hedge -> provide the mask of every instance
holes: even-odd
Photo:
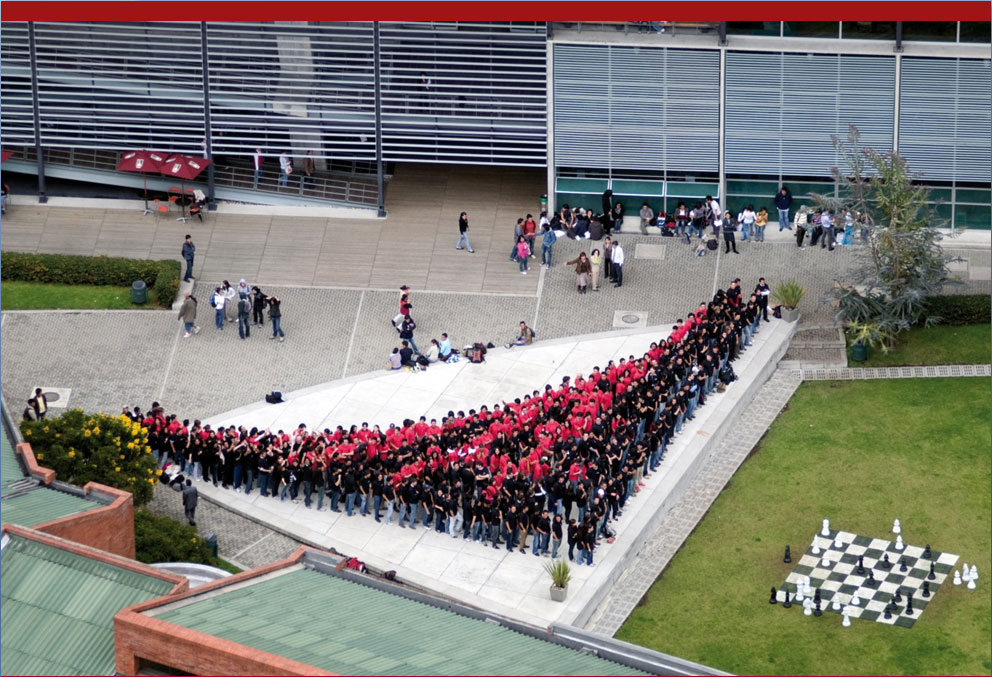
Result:
[[[960,326],[960,325],[985,324],[992,322],[992,295],[944,295],[929,297],[926,301],[926,316],[939,316],[941,324]]]
[[[0,257],[0,279],[33,282],[65,284],[83,284],[107,286],[130,287],[135,280],[143,280],[147,286],[155,289],[159,305],[170,308],[178,291],[182,268],[180,262],[173,260],[153,260],[54,254],[41,254],[14,252],[1,252]]]
[[[135,558],[139,561],[149,564],[164,562],[192,562],[219,566],[219,560],[213,556],[205,541],[197,532],[195,527],[185,525],[170,517],[157,515],[145,510],[137,510],[134,516],[134,525],[136,554]]]

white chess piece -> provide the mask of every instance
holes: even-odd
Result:
[[[894,546],[896,550],[901,551],[904,549],[904,546],[901,535],[898,535]]]
[[[832,600],[832,611],[841,611],[841,606],[839,598],[839,595],[835,594]]]
[[[896,534],[900,534],[901,532],[901,527],[900,520],[895,518],[894,523],[892,529],[892,533]]]
[[[811,580],[809,576],[804,576],[804,594],[809,597],[812,597],[813,594],[811,586]]]
[[[967,582],[970,576],[970,572],[969,567],[966,563],[962,563],[961,572],[961,579],[963,582]]]
[[[977,589],[976,588],[975,577],[970,575],[969,575],[967,583],[967,588],[971,590]]]
[[[829,567],[830,565],[830,561],[826,553],[826,551],[825,550],[821,560],[821,566],[824,567]]]
[[[962,579],[960,570],[954,570],[953,585],[958,586],[962,584]]]
[[[829,519],[823,519],[822,526],[821,535],[828,538],[830,529],[829,526]]]
[[[840,536],[840,533],[838,532],[835,537],[833,544],[835,548],[843,548],[843,543]]]
[[[794,602],[800,603],[804,601],[803,583],[801,581],[797,584],[797,588],[794,597]]]
[[[817,537],[814,537],[811,548],[812,555],[820,555],[820,550]]]
[[[813,604],[810,599],[806,599],[803,604],[804,608],[804,616],[808,616],[812,615],[812,610]]]
[[[844,609],[842,623],[842,627],[850,627],[851,625],[850,617],[847,609]]]
[[[860,606],[860,599],[858,593],[858,591],[855,591],[850,600],[850,605],[855,606],[855,607]]]
[[[976,564],[971,566],[969,577],[971,581],[972,580],[977,581],[979,577],[978,574],[977,568]]]

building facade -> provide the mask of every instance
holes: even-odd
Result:
[[[499,22],[3,22],[0,26],[0,128],[5,149],[16,152],[11,168],[31,172],[41,156],[51,165],[74,165],[76,173],[104,169],[120,150],[144,148],[213,156],[223,178],[224,167],[248,168],[257,147],[276,170],[275,156],[285,152],[297,163],[311,150],[319,171],[375,174],[401,163],[438,163],[547,168],[549,203],[598,207],[598,196],[608,187],[632,206],[647,198],[661,209],[711,193],[723,196],[729,205],[768,201],[783,182],[798,196],[831,190],[830,171],[841,162],[830,138],[857,125],[865,145],[902,154],[933,191],[939,215],[961,227],[989,228],[990,200],[990,22],[619,22],[599,23]],[[306,194],[301,184],[298,198],[363,203],[353,195]],[[270,199],[287,192],[273,182]],[[237,186],[221,177],[218,192]]]

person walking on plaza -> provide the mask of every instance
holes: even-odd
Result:
[[[35,389],[34,402],[34,407],[37,420],[45,420],[49,409],[47,398],[41,387]]]
[[[464,241],[464,248],[470,253],[475,253],[471,246],[468,235],[469,227],[468,217],[466,212],[462,212],[459,217],[458,225],[459,229],[459,238],[456,244],[456,250],[461,250],[464,249],[462,245]]]
[[[257,189],[262,173],[263,154],[260,148],[256,148],[252,156],[254,173],[253,183],[253,187]]]
[[[221,287],[216,287],[214,293],[211,297],[211,304],[215,311],[215,316],[216,328],[219,330],[223,330],[225,315],[225,309],[226,299]]]
[[[197,302],[190,292],[184,293],[184,300],[180,310],[178,319],[184,322],[185,333],[183,338],[189,338],[192,333],[198,334],[201,328],[195,324],[197,306]]]
[[[280,172],[279,185],[285,188],[288,184],[288,179],[292,172],[292,161],[285,151],[280,154],[279,160],[280,164]]]
[[[531,254],[531,250],[527,243],[526,236],[522,235],[518,238],[517,246],[517,261],[518,261],[521,274],[527,275],[528,270],[528,260]]]
[[[192,274],[195,254],[195,245],[193,242],[190,234],[186,234],[184,242],[182,246],[181,253],[186,265],[186,269],[184,277],[184,282],[190,282],[193,278]]]
[[[552,249],[557,239],[557,237],[553,229],[551,228],[550,223],[544,223],[542,235],[542,264],[550,268],[552,260]]]
[[[399,337],[409,343],[415,354],[419,355],[420,353],[419,349],[415,343],[413,333],[416,328],[416,324],[409,315],[403,317],[403,319],[399,329]]]
[[[775,197],[775,204],[778,211],[779,221],[779,232],[786,228],[792,230],[789,219],[789,212],[793,199],[790,192],[786,187],[782,186],[779,192]]]
[[[612,244],[611,259],[611,264],[613,276],[612,280],[616,288],[622,287],[623,279],[624,251],[619,242],[615,240]]]
[[[586,293],[586,289],[589,283],[591,272],[591,265],[585,252],[581,252],[577,258],[563,264],[567,266],[575,265],[577,278],[576,281],[578,293],[582,294]]]
[[[832,210],[824,210],[821,216],[821,225],[822,231],[821,248],[828,247],[829,252],[834,250],[835,233],[833,215]]]
[[[285,335],[281,327],[281,300],[275,295],[268,297],[268,301],[270,318],[272,320],[273,332],[271,339],[279,338],[280,343],[284,341]]]
[[[192,480],[187,478],[185,487],[182,492],[182,499],[185,516],[190,526],[196,526],[195,517],[195,512],[198,502],[198,491],[192,484]]]

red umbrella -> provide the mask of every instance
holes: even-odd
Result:
[[[1,164],[11,157],[14,153],[13,151],[3,150],[0,156],[0,164]]]
[[[142,173],[143,177],[145,204],[144,215],[150,213],[147,202],[147,173],[159,173],[161,165],[165,159],[165,154],[152,151],[140,150],[126,152],[122,155],[117,166],[117,171],[137,172]]]
[[[173,154],[166,158],[160,170],[161,174],[180,178],[184,194],[184,180],[194,180],[212,161],[210,158],[192,157],[181,154]],[[185,212],[185,201],[182,205],[183,213],[181,220],[186,221]]]

